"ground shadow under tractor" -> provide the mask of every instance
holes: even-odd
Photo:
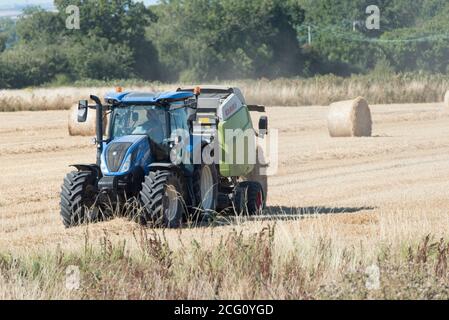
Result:
[[[322,215],[345,214],[356,213],[364,211],[371,211],[375,209],[374,207],[322,207],[320,206],[304,207],[268,206],[260,215],[249,216],[241,215],[242,216],[234,215],[219,215],[212,221],[199,223],[195,226],[199,227],[212,226],[216,227],[229,225],[233,225],[249,221],[293,221],[316,216]]]

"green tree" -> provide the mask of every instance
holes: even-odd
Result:
[[[383,34],[399,28],[406,28],[416,24],[420,16],[420,12],[425,1],[393,0],[362,0],[346,1],[324,0],[299,0],[299,3],[306,9],[306,25],[312,26],[313,40],[313,50],[321,55],[326,62],[324,72],[332,72],[346,74],[354,72],[364,72],[375,67],[377,62],[386,58],[385,46],[382,41],[378,41]],[[368,15],[365,11],[369,5],[377,5],[380,10],[380,29],[368,30],[365,25]],[[439,0],[429,0],[435,2]],[[304,37],[305,30],[302,31]]]
[[[37,7],[27,8],[17,23],[17,33],[19,40],[16,45],[1,54],[0,61],[2,68],[2,86],[17,87],[40,84],[62,79],[98,79],[102,80],[131,78],[158,79],[159,67],[156,51],[151,43],[145,36],[146,28],[152,24],[155,18],[154,14],[141,3],[130,0],[55,0],[57,12],[49,12]],[[70,5],[76,5],[80,7],[81,28],[70,30],[65,26],[68,15],[66,8]],[[6,43],[1,37],[0,42],[0,49],[5,49]]]
[[[0,32],[0,53],[4,51],[6,49],[6,45],[8,38],[7,33],[6,35],[3,31],[1,34]]]
[[[2,87],[18,88],[28,86],[35,86],[52,80],[56,74],[64,73],[67,68],[67,62],[66,58],[58,46],[54,45],[42,46],[35,46],[20,44],[15,46],[13,50],[7,50],[2,53],[0,57],[0,83]]]
[[[408,28],[402,28],[385,33],[382,37],[383,40],[388,41],[384,46],[385,53],[388,58],[397,71],[413,71],[420,70],[438,73],[444,73],[449,72],[449,22],[447,18],[449,14],[449,4],[443,4],[438,10],[438,14],[428,19],[424,23]]]
[[[21,43],[33,43],[50,44],[59,42],[64,28],[64,22],[60,14],[53,12],[46,11],[38,7],[30,7],[25,9],[22,16],[17,23],[17,35]]]
[[[167,78],[174,81],[179,76],[184,80],[198,80],[227,79],[249,77],[273,77],[297,74],[301,71],[302,57],[293,23],[297,23],[290,14],[287,6],[282,0],[256,0],[250,1],[228,0],[193,0],[187,1],[173,0],[164,2],[157,8],[158,22],[149,32],[151,39],[158,49],[160,60],[168,71]]]
[[[157,54],[151,42],[146,39],[145,34],[146,28],[151,26],[155,19],[154,13],[142,3],[131,0],[55,0],[55,4],[64,22],[68,16],[65,9],[70,5],[75,5],[79,7],[80,11],[80,30],[75,29],[71,30],[64,28],[63,31],[64,35],[74,42],[79,43],[85,43],[87,38],[96,39],[100,39],[103,44],[106,40],[113,46],[117,46],[113,52],[124,51],[124,47],[132,55],[126,67],[130,64],[132,72],[129,74],[122,74],[123,78],[134,76],[149,80],[158,78],[159,72]],[[115,66],[120,70],[121,66]],[[85,49],[92,50],[90,47]],[[110,65],[110,69],[114,68]]]
[[[68,60],[68,64],[71,70],[74,70],[75,74],[71,74],[72,78],[85,79],[97,79],[102,80],[115,79],[132,78],[136,76],[133,67],[133,58],[132,53],[126,45],[110,43],[107,39],[94,36],[87,37],[80,42],[64,48],[67,54]]]
[[[16,28],[15,24],[13,20],[8,18],[0,18],[0,52],[4,51],[6,48],[12,45],[16,42],[17,38],[16,32]]]
[[[141,1],[129,0],[55,0],[57,11],[49,12],[36,7],[28,8],[16,23],[6,19],[0,19],[0,87],[19,87],[83,79],[107,80],[133,78],[170,81],[205,81],[219,79],[308,76],[318,73],[331,73],[343,75],[373,71],[374,77],[387,77],[394,71],[424,71],[438,73],[449,72],[449,2],[445,0],[412,1],[406,0],[358,0],[348,1],[324,0],[162,0],[158,6],[145,7]],[[381,15],[380,30],[369,30],[365,26],[367,5],[378,5]],[[66,29],[66,7],[76,4],[80,9],[80,30]],[[311,31],[312,43],[308,43],[309,30]]]

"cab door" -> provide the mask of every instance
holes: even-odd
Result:
[[[170,123],[172,138],[176,138],[178,137],[182,140],[175,139],[174,144],[175,155],[177,159],[182,159],[182,163],[187,170],[193,172],[193,165],[190,164],[190,161],[185,161],[190,158],[188,153],[188,149],[190,145],[190,139],[189,128],[187,118],[187,113],[185,108],[178,108],[170,111]],[[178,136],[174,133],[183,133]]]

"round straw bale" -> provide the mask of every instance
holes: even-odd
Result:
[[[73,105],[69,112],[68,121],[68,131],[71,136],[96,136],[96,110],[89,108],[87,117],[86,122],[82,123],[78,122],[78,105]],[[106,130],[107,124],[107,118],[104,113],[103,118],[103,134]]]
[[[328,128],[331,137],[360,137],[371,136],[372,132],[372,120],[369,106],[366,100],[361,97],[352,100],[337,102],[330,105],[330,110],[328,116]]]
[[[445,95],[444,98],[444,106],[447,108],[449,108],[449,90],[448,90]]]

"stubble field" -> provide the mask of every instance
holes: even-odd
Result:
[[[67,111],[7,112],[0,113],[0,273],[0,298],[302,298],[442,298],[449,297],[446,243],[438,240],[449,238],[449,113],[445,113],[441,103],[397,105],[375,105],[371,107],[374,121],[373,138],[329,138],[326,125],[327,107],[272,107],[267,110],[271,127],[279,130],[279,168],[277,174],[269,178],[269,206],[263,216],[250,218],[225,217],[218,225],[177,230],[142,230],[132,222],[119,218],[108,222],[66,230],[59,219],[59,190],[64,175],[70,171],[69,164],[95,162],[95,149],[87,137],[70,137],[67,132]],[[65,267],[70,264],[81,265],[83,282],[79,290],[69,291],[64,288]],[[371,291],[365,285],[365,269],[373,264],[380,268],[380,287]],[[92,278],[96,267],[106,273],[100,279]],[[233,251],[244,252],[255,256],[235,257]],[[98,253],[86,263],[87,250]],[[413,288],[408,287],[416,275],[421,279]],[[244,268],[255,264],[256,275]],[[242,248],[229,247],[241,243]],[[146,244],[153,249],[146,253]],[[406,266],[416,269],[405,272]],[[141,267],[148,264],[151,270]]]

